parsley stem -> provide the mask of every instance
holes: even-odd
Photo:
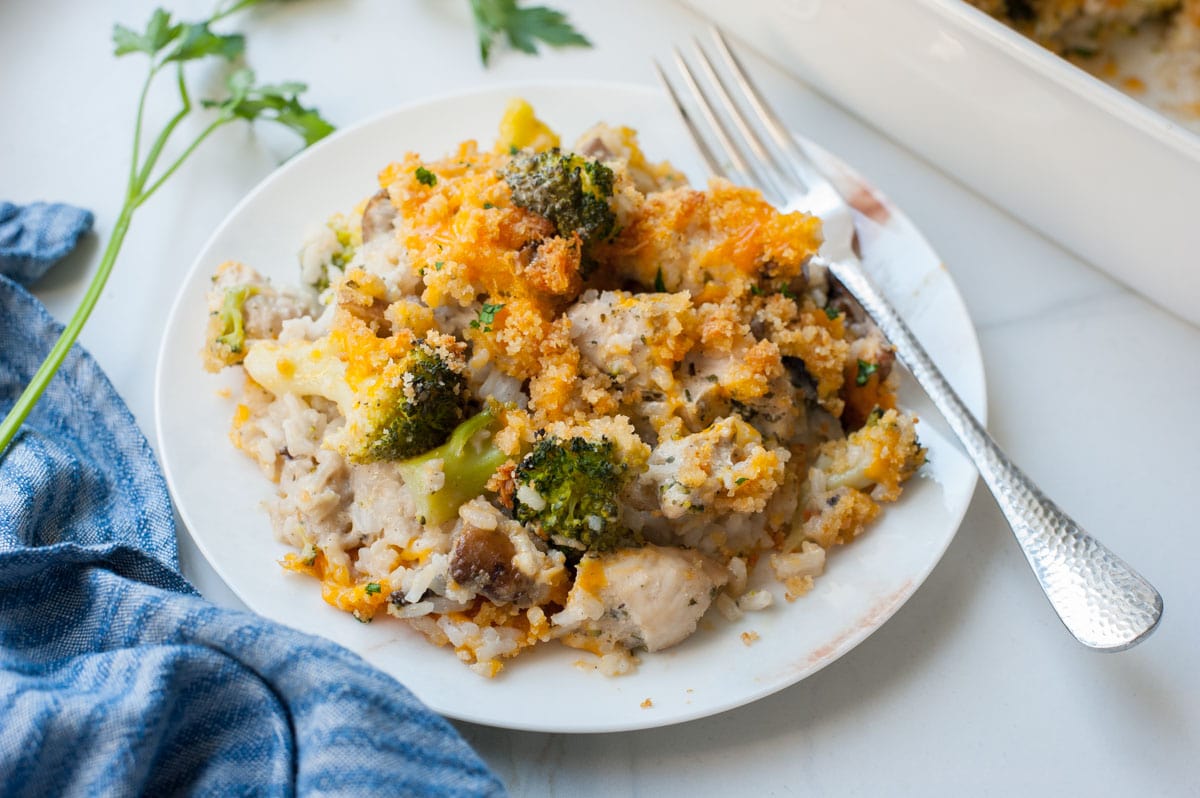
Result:
[[[135,207],[134,203],[127,199],[114,225],[112,233],[97,270],[79,306],[30,382],[0,424],[0,453],[4,452],[40,398],[64,360],[95,306],[106,283],[127,232]]]
[[[135,184],[130,186],[129,196],[138,204],[146,197],[143,189],[164,147],[176,128],[189,113],[192,109],[192,104],[183,82],[183,76],[182,65],[178,65],[178,80],[182,103],[182,107],[169,121],[156,138],[136,179]]]
[[[232,120],[231,116],[221,115],[209,125],[205,129],[183,152],[150,187],[142,191],[135,201],[135,207],[139,206],[151,197],[161,185],[179,169],[194,150],[218,128]]]
[[[239,0],[227,8],[221,9],[219,4],[207,22],[214,23],[248,7],[257,4],[261,0]]]
[[[46,389],[90,316],[107,282],[135,211],[178,169],[204,140],[218,128],[233,119],[227,115],[221,115],[204,130],[148,189],[141,188],[160,153],[167,137],[181,116],[177,115],[159,137],[137,177],[132,176],[125,200],[98,268],[77,309],[29,384],[0,425],[0,453],[4,452],[16,433]],[[190,108],[190,102],[183,113]]]
[[[139,98],[134,129],[132,153],[128,182],[129,192],[132,193],[137,175],[137,170],[140,154],[141,140],[143,128],[144,109],[152,81],[157,71],[157,67],[152,67],[147,74]]]
[[[271,117],[303,135],[306,147],[334,129],[316,111],[302,107],[295,96],[305,88],[295,83],[283,84],[286,90],[268,86],[255,87],[251,71],[242,68],[228,79],[234,96],[222,102],[203,101],[203,105],[221,107],[221,113],[160,173],[156,173],[160,156],[180,124],[190,115],[194,107],[186,85],[183,63],[216,54],[230,61],[242,52],[243,38],[240,34],[222,35],[213,33],[207,28],[215,21],[261,2],[257,0],[221,0],[212,17],[200,23],[172,25],[169,12],[156,9],[143,35],[119,25],[114,27],[113,39],[117,56],[136,51],[149,55],[151,62],[138,99],[128,180],[122,206],[98,266],[78,306],[34,376],[0,424],[0,453],[1,457],[58,371],[97,303],[111,273],[136,210],[159,189],[215,130],[239,117],[253,122],[267,107],[275,112]],[[152,82],[170,62],[175,61],[180,108],[161,129],[144,156],[142,151],[146,105]],[[255,92],[253,109],[240,108],[250,92]]]

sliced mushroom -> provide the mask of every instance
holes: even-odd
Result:
[[[577,153],[591,159],[601,161],[611,160],[615,155],[600,135],[597,134],[589,138],[583,139],[577,143],[575,150]]]
[[[535,588],[534,580],[516,567],[514,560],[517,553],[514,544],[501,529],[482,529],[465,523],[454,540],[449,565],[450,575],[458,584],[474,591],[499,604],[531,605]]]
[[[808,370],[802,358],[784,355],[782,360],[788,380],[796,388],[801,391],[806,400],[813,403],[817,402],[817,381]]]
[[[337,289],[335,301],[338,307],[363,321],[377,336],[384,337],[391,334],[391,326],[386,316],[387,301],[362,290],[354,280],[345,280]]]
[[[395,220],[398,214],[386,190],[379,190],[368,202],[363,212],[361,227],[362,239],[364,245],[378,236],[393,232]]]

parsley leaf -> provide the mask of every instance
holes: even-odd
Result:
[[[504,303],[484,303],[480,311],[477,319],[472,321],[469,326],[474,329],[480,329],[484,332],[491,332],[496,314],[505,306]]]
[[[240,34],[217,34],[210,29],[211,19],[199,22],[171,24],[171,13],[159,7],[152,14],[143,33],[138,33],[123,25],[116,24],[113,29],[114,55],[119,56],[135,52],[145,53],[153,58],[166,51],[159,64],[194,60],[214,54],[230,61],[242,54],[245,48],[245,37]]]
[[[380,593],[383,587],[377,582],[369,582],[365,587],[365,594],[372,595]]]
[[[418,182],[426,186],[432,186],[436,185],[437,179],[436,175],[422,166],[418,166],[414,173]]]
[[[835,320],[839,317],[840,313],[838,309],[831,306],[824,307],[825,314],[829,320]]]
[[[298,82],[256,85],[253,71],[243,67],[232,73],[226,82],[231,96],[223,100],[203,100],[203,106],[217,108],[231,117],[252,121],[262,118],[280,123],[297,133],[304,139],[305,145],[309,146],[333,132],[334,127],[320,116],[316,110],[303,106],[298,99],[298,95],[306,90],[306,85]]]
[[[134,52],[141,52],[154,56],[179,35],[180,25],[171,26],[170,13],[158,7],[152,14],[147,24],[145,32],[140,34],[125,26],[118,24],[114,25],[112,37],[115,46],[113,55],[120,56]]]
[[[496,36],[503,34],[511,47],[527,54],[536,54],[538,40],[553,47],[570,46],[591,47],[591,42],[574,28],[563,13],[543,6],[519,7],[518,0],[470,0],[480,51],[481,62],[487,66]]]
[[[665,293],[666,289],[661,266],[657,269],[654,286],[656,292],[661,293]]]
[[[875,373],[878,369],[878,365],[859,359],[857,363],[858,370],[855,382],[857,386],[865,386],[871,375]]]
[[[179,25],[178,45],[165,57],[164,62],[193,60],[209,55],[216,55],[228,60],[232,60],[243,53],[245,44],[244,36],[240,34],[218,34],[211,31],[207,22]]]

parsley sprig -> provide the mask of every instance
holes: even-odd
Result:
[[[142,32],[119,24],[113,27],[114,56],[142,53],[150,60],[137,105],[129,173],[122,206],[94,276],[74,314],[31,381],[0,425],[0,454],[8,446],[61,365],[94,308],[112,270],[136,210],[152,197],[214,131],[236,120],[267,120],[282,124],[300,135],[307,147],[335,129],[313,109],[303,106],[298,99],[306,87],[302,83],[258,84],[252,71],[244,67],[233,70],[227,81],[228,97],[201,101],[201,106],[216,111],[210,122],[170,163],[160,164],[164,151],[182,122],[196,110],[185,79],[184,64],[212,57],[233,63],[245,52],[245,38],[241,34],[216,32],[212,26],[229,16],[266,0],[223,0],[209,17],[197,22],[176,21],[166,9],[155,9]],[[181,106],[145,148],[144,118],[148,94],[157,77],[173,73]]]
[[[482,330],[482,332],[491,332],[495,319],[497,313],[505,307],[504,303],[484,303],[478,315],[477,319],[471,321],[469,326],[473,329]]]
[[[553,47],[570,46],[591,47],[591,42],[574,28],[563,13],[543,6],[520,7],[517,0],[470,0],[480,51],[481,60],[486,67],[497,35],[503,35],[512,48],[531,55],[536,54],[538,40]]]

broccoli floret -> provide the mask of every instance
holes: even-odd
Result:
[[[620,509],[618,494],[624,485],[627,468],[616,456],[614,444],[605,438],[596,443],[577,436],[566,440],[550,436],[541,439],[530,453],[521,460],[514,471],[516,487],[513,502],[513,515],[518,521],[531,525],[553,545],[566,551],[607,551],[640,541],[619,523]]]
[[[331,435],[328,443],[344,456],[358,463],[413,457],[445,442],[464,417],[471,400],[464,375],[424,340],[419,338],[404,358],[389,366],[381,373],[352,386],[346,380],[346,364],[324,340],[280,344],[261,341],[249,347],[244,363],[247,373],[263,387],[277,395],[292,393],[303,396],[321,396],[336,403],[347,423]]]
[[[454,518],[463,503],[483,493],[486,483],[501,465],[508,460],[508,456],[493,444],[491,437],[497,417],[491,407],[486,409],[459,425],[444,444],[419,456],[396,463],[414,504],[416,516],[425,524],[439,524]]]
[[[221,332],[215,339],[215,345],[233,355],[241,354],[245,345],[245,335],[243,309],[245,301],[260,292],[255,285],[239,285],[226,288],[223,301],[218,316]]]
[[[394,384],[377,383],[362,396],[357,396],[347,415],[349,437],[346,448],[347,456],[358,463],[409,458],[430,450],[446,441],[465,416],[465,407],[469,399],[466,378],[423,340],[416,343],[403,362],[403,377]]]
[[[518,153],[501,174],[510,187],[514,204],[549,219],[555,226],[559,235],[566,237],[578,232],[585,245],[611,237],[615,224],[615,215],[608,202],[613,192],[613,172],[601,163],[554,149],[537,153]]]

